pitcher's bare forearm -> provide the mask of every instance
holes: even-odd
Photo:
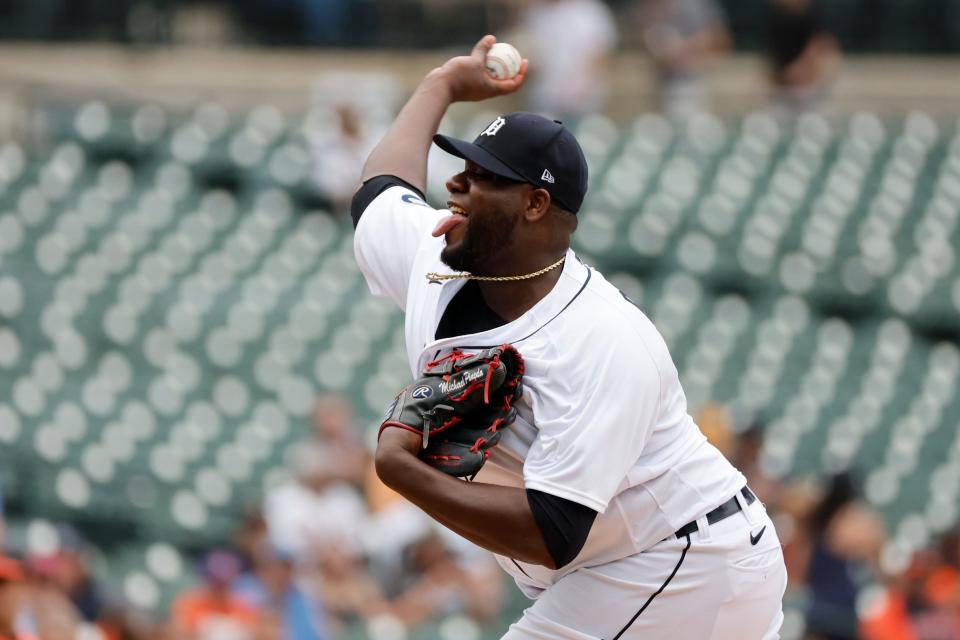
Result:
[[[427,157],[432,140],[447,109],[452,102],[450,87],[442,68],[436,68],[428,74],[405,105],[384,137],[371,153],[364,166],[361,179],[362,183],[377,175],[395,175],[421,190],[425,192],[427,171]]]
[[[420,445],[420,437],[402,430],[387,428],[381,435],[376,454],[376,470],[381,480],[446,527],[489,551],[525,562],[555,568],[555,564],[530,508],[525,489],[480,483],[469,483],[451,477],[419,460],[415,454]]]

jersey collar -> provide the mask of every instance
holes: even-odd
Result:
[[[421,360],[432,357],[439,350],[458,348],[468,349],[489,347],[505,343],[517,343],[531,336],[565,310],[583,290],[585,283],[590,279],[590,268],[579,260],[572,249],[568,249],[567,258],[562,269],[561,275],[551,291],[521,316],[509,323],[482,332],[451,337],[431,341],[424,348],[421,354]],[[435,333],[437,324],[446,306],[465,283],[464,281],[450,281],[442,285],[431,331]]]

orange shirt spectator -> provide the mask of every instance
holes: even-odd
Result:
[[[200,565],[200,572],[206,584],[198,589],[184,593],[175,600],[172,607],[173,621],[178,631],[198,640],[216,637],[228,637],[243,640],[251,638],[258,621],[258,611],[231,594],[231,586],[241,571],[240,561],[234,554],[218,549],[206,555]]]
[[[181,627],[192,632],[202,631],[205,626],[216,624],[223,626],[233,625],[243,629],[252,629],[257,620],[257,613],[255,609],[228,594],[219,594],[206,589],[202,589],[192,592],[188,592],[178,597],[173,606],[174,618]]]
[[[937,606],[954,605],[960,605],[960,572],[948,565],[942,565],[935,568],[926,579],[924,592],[927,600],[932,604]]]
[[[906,602],[902,595],[891,588],[884,595],[882,601],[878,602],[876,608],[868,613],[861,622],[860,634],[863,640],[915,640],[916,636],[913,631],[910,617]]]

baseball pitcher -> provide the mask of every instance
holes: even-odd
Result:
[[[496,38],[485,36],[468,56],[455,57],[428,73],[365,164],[362,185],[353,199],[356,257],[372,293],[391,298],[405,313],[405,340],[413,381],[388,407],[378,438],[375,467],[382,480],[444,525],[492,553],[533,603],[503,637],[510,640],[600,639],[765,640],[779,637],[786,572],[775,526],[740,474],[705,438],[691,418],[667,345],[649,319],[598,272],[579,261],[569,245],[587,188],[587,164],[577,140],[561,123],[526,112],[498,116],[470,142],[435,134],[450,103],[481,100],[516,91],[526,78],[527,60],[513,79],[495,79],[484,70],[484,57]],[[431,143],[464,160],[464,170],[449,178],[447,208],[438,211],[424,202],[427,156]]]

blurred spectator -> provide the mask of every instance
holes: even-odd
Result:
[[[533,0],[527,7],[521,24],[522,34],[518,44],[521,51],[534,62],[528,82],[530,109],[564,121],[569,126],[573,126],[579,118],[602,109],[608,94],[608,73],[611,55],[617,43],[617,30],[612,11],[601,0]]]
[[[407,550],[430,533],[434,525],[433,521],[419,509],[384,484],[376,474],[372,458],[368,463],[365,484],[365,493],[369,514],[361,534],[363,547],[369,568],[379,587],[386,597],[395,597],[403,591],[409,580],[409,566],[406,560]]]
[[[350,553],[357,553],[358,537],[365,515],[365,506],[359,491],[352,485],[340,479],[329,471],[339,465],[335,452],[326,450],[300,461],[299,478],[294,482],[275,488],[268,493],[264,502],[264,513],[271,543],[279,549],[307,562],[319,551],[331,546],[337,546]]]
[[[888,591],[882,596],[878,602],[869,607],[860,626],[860,637],[864,640],[918,640],[913,631],[909,610],[907,604],[907,598],[901,590],[904,586],[899,584],[899,580],[893,579],[888,586]]]
[[[333,213],[345,213],[349,211],[350,202],[359,185],[361,170],[367,157],[379,138],[365,131],[358,110],[350,104],[340,104],[334,108],[336,123],[329,133],[314,141],[312,150],[314,161],[314,182],[321,195],[328,199]]]
[[[929,570],[922,578],[922,596],[919,603],[913,601],[913,628],[920,640],[943,640],[960,638],[960,556],[960,530],[954,529],[941,538],[939,549],[930,553],[932,560],[929,566]]]
[[[260,504],[249,505],[245,510],[240,523],[233,536],[233,541],[243,563],[244,570],[252,570],[255,565],[257,556],[263,548],[269,544],[267,524]]]
[[[316,586],[333,624],[338,628],[350,623],[380,615],[389,611],[389,605],[379,585],[368,572],[358,554],[345,552],[341,547],[331,546],[320,550],[316,557],[318,572]]]
[[[57,570],[55,556],[29,557],[22,566],[22,574],[14,568],[8,576],[12,577],[4,589],[4,606],[6,613],[0,615],[0,621],[6,616],[14,632],[12,637],[16,639],[73,639],[80,630],[82,621],[76,609],[59,588],[54,578]]]
[[[501,603],[503,579],[496,564],[490,554],[450,532],[440,531],[428,521],[418,537],[407,544],[400,556],[403,562],[402,572],[391,590],[391,577],[384,579],[378,574],[376,580],[357,556],[347,555],[332,547],[320,556],[320,588],[325,606],[339,625],[386,615],[411,628],[436,618],[454,614],[468,615],[479,622],[489,621],[497,612]],[[409,540],[409,531],[399,533]]]
[[[245,21],[256,29],[260,38],[269,44],[287,44],[291,43],[315,45],[333,45],[341,43],[348,23],[351,0],[245,0],[232,4]]]
[[[888,576],[884,593],[867,610],[861,625],[860,636],[864,640],[954,640],[960,637],[960,576],[957,556],[960,551],[960,532],[953,530],[943,535],[938,549],[925,549],[915,553],[908,568],[903,574]]]
[[[4,490],[2,481],[0,481],[0,552],[6,548],[5,539],[6,530],[5,519],[5,509]]]
[[[698,409],[693,417],[695,422],[709,442],[728,458],[732,460],[736,441],[732,429],[732,417],[726,407],[717,403],[707,403]]]
[[[446,549],[450,551],[459,571],[463,597],[466,601],[466,607],[463,612],[481,623],[490,621],[498,612],[502,603],[505,581],[501,570],[491,554],[458,535],[445,528],[436,528]]]
[[[859,637],[856,603],[861,589],[872,577],[870,564],[876,559],[885,536],[884,529],[877,515],[860,500],[853,479],[845,473],[832,478],[827,492],[811,515],[807,533],[810,541],[808,559],[804,576],[808,584],[810,601],[807,613],[807,629],[812,635],[829,640],[853,640]]]
[[[204,582],[202,586],[179,596],[172,605],[173,624],[176,637],[194,640],[218,640],[224,638],[235,640],[251,640],[258,623],[258,616],[256,610],[233,593],[232,589],[241,569],[240,560],[232,553],[222,550],[213,550],[202,559],[199,570]]]
[[[826,28],[810,0],[774,0],[768,30],[768,53],[771,77],[778,105],[791,111],[801,110],[811,107],[824,98],[828,87],[840,60],[840,50],[836,39]]]
[[[702,77],[707,66],[730,50],[731,40],[723,11],[715,0],[638,0],[637,5],[642,43],[654,66],[660,87],[662,107],[670,118],[682,119],[709,109],[707,92]]]
[[[364,493],[368,508],[373,516],[398,506],[402,508],[410,505],[404,498],[384,484],[376,474],[375,466],[371,457],[366,464],[364,475]],[[412,510],[420,513],[419,509]]]
[[[0,639],[25,640],[73,638],[81,631],[81,619],[76,609],[62,591],[59,572],[63,565],[58,554],[31,556],[23,563],[5,556],[0,547]],[[0,508],[0,523],[4,522],[4,512]]]
[[[348,23],[350,6],[356,0],[300,0],[292,3],[301,7],[304,27],[308,44],[334,44],[342,41],[342,35]],[[268,0],[272,3],[290,3],[290,0]]]
[[[775,500],[768,508],[775,523],[783,548],[785,562],[788,574],[788,591],[799,589],[803,590],[806,586],[806,574],[812,541],[809,526],[811,515],[821,502],[823,489],[818,479],[809,477],[797,479],[783,486],[776,494]]]
[[[83,620],[93,623],[99,621],[104,613],[105,605],[103,597],[90,571],[85,544],[79,534],[71,527],[62,524],[58,529],[60,545],[59,551],[48,559],[51,567],[51,580],[73,603]]]
[[[279,640],[321,640],[329,637],[325,613],[317,600],[310,597],[294,580],[294,558],[266,544],[258,552],[253,570],[240,577],[234,585],[234,593],[242,600],[259,611],[261,618],[260,634],[277,631]]]
[[[366,513],[362,492],[369,455],[354,426],[352,409],[342,396],[330,395],[318,398],[312,415],[311,438],[299,448],[295,455],[298,474],[297,481],[272,489],[265,497],[263,511],[271,544],[284,552],[309,562],[315,552],[334,544],[349,553],[358,553],[359,537]]]
[[[163,635],[164,624],[157,619],[153,613],[130,607],[115,606],[110,608],[104,615],[99,627],[103,635],[103,640],[163,640],[171,634]],[[98,636],[93,636],[91,640],[100,640]]]
[[[453,552],[445,545],[438,532],[433,532],[408,548],[407,555],[409,566],[408,583],[403,591],[393,603],[393,614],[408,626],[417,626],[432,617],[439,617],[463,612],[476,613],[481,619],[490,616],[489,606],[471,610],[470,578],[459,565]]]
[[[21,585],[25,577],[21,563],[11,558],[0,556],[0,638],[17,638],[17,633],[28,631],[23,627],[22,614],[23,587]]]
[[[926,597],[929,601],[937,604],[948,603],[960,614],[960,569],[960,529],[956,528],[944,534],[940,540],[938,562],[933,568],[925,581],[924,588]],[[960,617],[956,620],[960,624]]]
[[[371,456],[360,435],[361,431],[355,421],[352,408],[349,402],[341,395],[332,394],[320,396],[315,403],[311,418],[312,438],[304,451],[304,455],[329,455],[333,461],[324,471],[333,479],[350,483],[359,490],[363,489],[366,478],[365,471]]]
[[[731,462],[745,475],[751,488],[761,501],[775,506],[780,503],[780,494],[782,487],[779,482],[764,470],[761,459],[761,455],[764,439],[765,425],[757,420],[738,436],[734,449],[730,457]],[[775,520],[780,538],[784,541],[784,533],[780,528],[780,522]]]

